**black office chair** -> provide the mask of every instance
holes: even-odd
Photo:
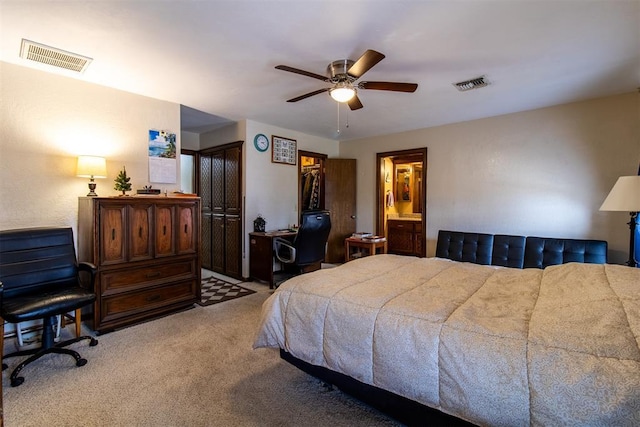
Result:
[[[320,210],[303,212],[300,226],[293,242],[279,237],[274,238],[274,249],[277,259],[285,266],[285,270],[290,276],[319,269],[321,263],[324,259],[326,250],[326,246],[331,227],[331,223],[329,211]]]
[[[63,347],[84,340],[90,340],[90,346],[98,345],[98,341],[90,336],[81,336],[59,343],[54,342],[54,328],[56,317],[75,310],[77,326],[79,322],[80,308],[95,301],[94,285],[96,270],[94,266],[88,263],[77,263],[71,228],[33,228],[25,229],[0,231],[0,350],[4,347],[4,321],[14,323],[42,319],[43,327],[41,344],[39,348],[18,351],[3,356],[3,360],[12,357],[31,355],[14,369],[11,375],[11,385],[15,387],[23,383],[24,378],[18,375],[25,366],[50,353],[67,354],[75,358],[77,366],[83,366],[88,362],[77,352]],[[91,283],[88,288],[83,287],[79,275],[79,271],[87,271]],[[7,365],[3,363],[1,369],[6,370]]]

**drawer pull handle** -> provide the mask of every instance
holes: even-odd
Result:
[[[188,226],[186,223],[184,226],[184,233],[187,234],[188,232]]]
[[[142,229],[140,226],[139,231],[139,236],[141,239],[142,235]]]
[[[115,229],[112,228],[112,231],[111,236],[112,240],[115,240]]]
[[[161,275],[161,273],[157,271],[155,272],[151,272],[146,274],[147,279],[148,278],[157,277]]]
[[[163,297],[159,294],[155,294],[155,295],[150,296],[146,298],[146,301],[149,302],[157,301],[161,299]]]
[[[166,225],[163,225],[163,235],[166,235]]]

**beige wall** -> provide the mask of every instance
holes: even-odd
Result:
[[[311,151],[326,154],[330,157],[338,157],[338,142],[279,127],[248,120],[242,120],[237,123],[200,135],[200,147],[203,149],[241,140],[245,141],[243,148],[243,164],[242,168],[243,180],[244,227],[243,252],[243,276],[249,277],[249,238],[248,233],[253,231],[253,222],[260,214],[266,221],[267,230],[281,229],[298,222],[298,166],[272,162],[271,137],[275,135],[296,140],[298,150]],[[263,153],[254,148],[253,138],[260,133],[266,135],[270,142],[269,149]]]
[[[113,181],[124,165],[134,190],[148,184],[148,133],[149,129],[168,130],[176,133],[180,149],[180,105],[136,95],[33,69],[0,62],[0,183],[0,229],[42,226],[72,226],[75,230],[77,223],[77,197],[86,195],[88,179],[76,177],[76,157],[82,153],[107,157],[107,179],[97,179],[97,193],[102,196],[118,195]],[[166,189],[170,192],[180,188],[179,177],[177,184],[152,184],[156,188]]]
[[[299,167],[291,165],[272,162],[271,137],[275,135],[296,140],[298,150],[311,151],[326,154],[330,157],[338,157],[338,142],[258,122],[246,120],[246,134],[244,171],[245,199],[245,232],[243,273],[248,277],[248,232],[253,231],[253,222],[260,213],[266,221],[267,230],[285,228],[290,224],[298,224],[298,175]],[[269,150],[260,153],[253,145],[254,136],[260,133],[266,135],[270,141]]]
[[[575,238],[594,238],[608,240],[610,247],[610,262],[622,262],[628,258],[628,212],[599,212],[599,207],[618,177],[637,174],[640,158],[640,95],[633,93],[623,95],[485,119],[341,143],[340,157],[353,157],[358,159],[358,230],[373,230],[375,222],[375,160],[377,152],[428,146],[427,185],[427,256],[434,255],[438,229]]]
[[[618,96],[474,121],[342,143],[252,121],[243,121],[222,138],[245,139],[244,160],[245,230],[250,231],[258,212],[265,216],[268,229],[282,228],[297,220],[297,167],[272,163],[270,150],[261,154],[253,146],[253,138],[257,132],[297,139],[299,149],[324,153],[332,157],[356,158],[358,171],[358,230],[373,230],[375,218],[375,153],[399,149],[428,146],[427,194],[428,255],[433,255],[438,229],[566,237],[607,239],[610,244],[611,262],[623,262],[628,256],[628,213],[599,212],[598,208],[618,176],[636,174],[640,158],[640,95],[633,93]],[[98,180],[98,195],[117,195],[112,182],[124,164],[131,178],[134,190],[148,184],[147,143],[149,128],[175,131],[181,145],[180,105],[103,87],[70,78],[0,62],[0,229],[54,225],[77,226],[77,197],[87,194],[87,179],[75,177],[76,155],[95,154],[107,157],[108,179]],[[180,189],[180,182],[173,185],[153,185],[171,191]],[[190,137],[189,148],[195,148],[196,140]],[[244,275],[247,273],[246,241]],[[205,138],[202,148],[213,142]]]

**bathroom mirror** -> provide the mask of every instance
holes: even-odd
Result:
[[[409,165],[396,165],[396,200],[399,202],[411,202],[412,198],[411,183],[411,169]]]
[[[422,213],[422,207],[424,204],[424,198],[422,192],[423,185],[422,184],[423,175],[421,162],[412,162],[410,163],[395,163],[394,166],[395,171],[394,176],[395,182],[394,186],[395,190],[395,198],[396,202],[401,203],[411,204],[411,208],[407,205],[405,212],[418,213]]]

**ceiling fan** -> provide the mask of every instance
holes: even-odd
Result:
[[[334,61],[328,65],[327,70],[328,77],[314,73],[284,65],[279,65],[274,68],[310,77],[332,84],[332,87],[320,89],[288,100],[286,102],[296,102],[327,91],[332,98],[339,102],[347,103],[351,110],[357,110],[363,107],[357,95],[357,89],[369,89],[412,93],[417,89],[418,85],[414,83],[371,81],[356,82],[359,78],[384,58],[385,54],[372,50],[367,50],[356,62],[348,59]]]

